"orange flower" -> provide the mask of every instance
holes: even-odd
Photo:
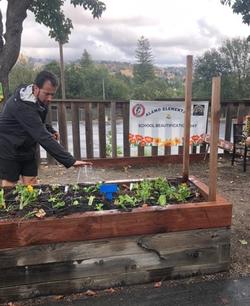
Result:
[[[147,143],[152,143],[153,141],[153,137],[148,136],[144,136],[146,137],[144,138]]]
[[[138,134],[136,135],[135,136],[136,141],[141,141],[143,138],[143,136]]]
[[[144,141],[142,141],[138,144],[143,147],[146,145],[146,142]]]
[[[134,135],[130,133],[129,134],[129,138],[128,136],[129,140],[130,140],[134,138]]]
[[[180,138],[175,137],[173,140],[175,146],[176,145],[180,145],[181,143],[181,142]]]
[[[194,143],[196,143],[199,139],[200,138],[199,135],[193,135],[191,138]]]
[[[171,139],[167,139],[164,143],[165,146],[167,147],[171,147],[172,144]]]
[[[134,139],[130,139],[129,142],[132,144],[136,144],[136,140],[133,138]]]
[[[158,138],[154,138],[153,142],[154,140],[154,143],[159,144],[161,142],[161,138],[157,137]]]

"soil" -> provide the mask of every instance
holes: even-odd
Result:
[[[31,191],[26,191],[30,186],[17,186],[22,189],[17,192],[16,188],[6,188],[4,194],[6,206],[8,210],[0,210],[0,219],[8,219],[13,220],[17,218],[27,219],[36,218],[43,218],[51,216],[60,217],[74,213],[80,212],[117,209],[123,211],[131,211],[131,208],[160,205],[165,206],[165,205],[205,202],[197,187],[191,182],[182,185],[181,178],[170,180],[160,178],[155,180],[140,181],[136,182],[134,179],[132,184],[126,182],[114,184],[65,184],[42,184],[31,189]],[[29,197],[35,192],[33,200],[26,205],[25,202],[21,205],[21,192]],[[162,195],[162,188],[166,193],[164,198]],[[109,192],[110,187],[114,192]],[[23,206],[21,210],[19,206]],[[148,192],[150,193],[147,197]]]
[[[230,279],[236,279],[250,276],[250,191],[249,180],[250,166],[244,174],[242,163],[235,164],[232,168],[230,160],[226,157],[218,159],[218,180],[217,182],[218,192],[233,204],[233,216],[231,242],[231,263],[230,270],[226,272],[191,277],[179,280],[171,280],[162,282],[161,286],[168,287],[172,287],[181,284],[187,284],[201,282],[209,280]],[[87,175],[84,171],[71,168],[67,169],[60,166],[41,166],[39,173],[40,184],[68,184],[83,183],[90,180],[110,180],[135,179],[164,176],[168,178],[182,175],[182,164],[163,164],[158,166],[130,167],[131,166],[113,169],[93,168],[92,172]],[[194,175],[201,181],[208,184],[209,176],[209,161],[202,161],[202,162],[190,164],[190,175]],[[16,303],[12,305],[47,305],[58,300],[58,296],[39,298]],[[58,306],[63,301],[76,301],[83,296],[87,297],[86,293],[77,294],[63,297],[59,296]],[[149,284],[144,286],[149,292],[155,287]],[[98,296],[106,293],[104,292],[98,292]]]

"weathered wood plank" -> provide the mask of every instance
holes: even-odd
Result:
[[[165,146],[164,149],[164,155],[170,155],[171,153],[171,147],[169,146]],[[182,159],[182,161],[183,161],[183,160]]]
[[[93,142],[93,131],[92,112],[92,108],[91,103],[85,103],[84,107],[85,113],[85,126],[86,144],[86,152],[87,158],[92,158],[94,157]]]
[[[219,263],[220,255],[216,246],[211,248],[195,246],[193,249],[184,250],[180,252],[177,251],[171,254],[158,256],[157,252],[151,251],[146,251],[138,256],[138,254],[131,254],[127,256],[113,256],[103,259],[92,258],[81,262],[67,262],[20,267],[13,267],[8,269],[4,269],[0,275],[0,288],[5,287],[28,284],[35,284],[35,283],[59,281],[67,279],[86,278],[86,277],[91,278],[104,275],[122,273],[127,273],[137,271],[148,271],[162,269],[166,269],[173,270],[175,267],[190,266],[202,267],[204,265]]]
[[[116,102],[112,101],[111,104],[111,126],[112,144],[112,158],[117,157],[117,136],[116,119]]]
[[[74,260],[70,257],[72,253],[77,254],[77,249],[75,253],[68,248],[68,257],[66,262],[55,263],[44,263],[46,264],[6,268],[0,270],[0,301],[3,301],[52,294],[63,294],[90,289],[98,289],[124,285],[128,285],[178,277],[190,276],[194,274],[209,273],[227,270],[229,267],[230,256],[229,252],[230,240],[230,230],[223,228],[221,229],[199,230],[174,233],[160,234],[151,236],[129,237],[109,240],[107,257],[102,257],[103,246],[105,249],[106,239],[102,244],[92,246],[92,250],[87,256],[82,252],[85,260]],[[82,245],[87,252],[90,243],[83,242]],[[51,248],[52,253],[51,260],[53,255],[59,256],[59,248],[56,255],[55,249]],[[130,242],[129,252],[122,253]],[[94,249],[97,246],[96,253]],[[30,253],[28,257],[32,257]],[[98,257],[94,256],[97,253]]]
[[[60,141],[61,145],[66,149],[64,150],[68,150],[68,141],[67,124],[67,112],[65,103],[62,100],[59,104],[58,102],[58,121],[60,137]]]
[[[152,146],[152,156],[157,156],[158,154],[158,146]]]
[[[101,158],[105,158],[106,156],[106,134],[105,115],[105,104],[104,102],[100,102],[99,104],[98,102],[98,122],[99,140],[99,157]]]
[[[221,78],[219,77],[213,77],[212,82],[212,90],[211,113],[211,137],[209,167],[209,194],[208,199],[211,201],[216,201],[217,181],[217,171],[218,149],[219,132],[220,118],[220,96],[221,82]]]
[[[82,159],[81,158],[80,141],[80,129],[79,110],[79,105],[75,103],[71,102],[71,106],[72,122],[72,131],[73,147],[74,157],[78,160]]]
[[[70,279],[48,283],[48,282],[25,285],[13,286],[4,288],[0,288],[0,301],[3,302],[37,297],[42,295],[61,294],[65,295],[74,292],[81,292],[90,289],[103,289],[113,287],[118,287],[128,285],[138,284],[174,278],[194,276],[194,274],[198,275],[208,273],[212,273],[229,270],[229,263],[215,263],[211,265],[203,265],[198,271],[196,267],[176,267],[173,269],[152,269],[148,271],[139,271],[120,274],[115,273],[101,276],[91,277],[85,277],[78,279]]]
[[[226,119],[225,136],[225,140],[230,141],[231,141],[231,133],[232,121],[234,114],[234,106],[233,104],[229,104],[228,106],[227,104],[226,111]]]
[[[128,157],[130,156],[130,152],[129,135],[129,103],[124,103],[123,106],[123,145],[124,151],[123,153],[124,157]]]
[[[217,229],[208,229],[158,234],[145,236],[137,236],[87,241],[50,244],[17,248],[15,249],[6,249],[0,250],[0,269],[22,266],[26,266],[44,264],[57,262],[76,261],[82,261],[91,258],[106,258],[115,254],[119,254],[119,256],[127,256],[131,254],[142,254],[146,248],[151,249],[157,249],[158,254],[166,254],[184,250],[186,249],[191,250],[195,245],[201,247],[214,247],[218,245],[223,245],[229,241],[230,237],[230,229],[219,228]],[[191,239],[192,245],[189,244]]]
[[[144,147],[139,145],[138,146],[138,156],[140,157],[144,156],[145,152]]]
[[[189,175],[189,158],[190,136],[191,114],[192,92],[192,78],[193,56],[189,54],[186,58],[186,70],[185,91],[185,102],[184,109],[185,107],[184,120],[184,130],[183,151],[183,180],[187,182]]]
[[[6,222],[0,222],[0,240],[0,249],[22,246],[51,243],[70,241],[77,241],[117,237],[124,237],[128,235],[155,234],[155,233],[179,231],[203,228],[223,227],[231,225],[232,211],[232,205],[226,201],[220,200],[221,201],[189,204],[170,205],[166,207],[150,207],[133,209],[132,212],[121,212],[116,210],[97,212],[89,212],[75,214],[61,218],[49,218],[42,220],[30,220],[17,223],[12,221]],[[4,229],[7,225],[8,230]]]
[[[52,109],[50,104],[48,107],[48,112],[46,120],[46,124],[47,123],[51,125],[52,125]],[[55,164],[56,162],[54,158],[47,152],[46,151],[47,159],[48,164]],[[37,162],[40,164],[40,161]]]

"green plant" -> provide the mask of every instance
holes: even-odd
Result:
[[[191,194],[191,193],[190,189],[186,183],[182,183],[184,184],[180,184],[177,188],[177,190],[175,196],[175,197],[178,202],[185,202],[187,199]]]
[[[175,198],[176,188],[169,183],[166,178],[160,177],[154,181],[154,187],[155,191],[160,195],[158,196],[165,195],[166,197],[166,203],[170,200]],[[164,201],[164,197],[161,197],[160,201],[158,198],[158,202],[159,200],[162,204]]]
[[[84,187],[83,189],[85,193],[89,194],[93,193],[98,192],[100,184],[98,182],[97,184]]]
[[[55,191],[59,189],[60,188],[60,184],[51,184],[51,187],[52,191]]]
[[[141,182],[136,186],[135,184],[135,188],[137,188],[136,193],[137,197],[144,203],[151,197],[151,194],[153,190],[153,186],[152,182],[148,180],[145,180]]]
[[[161,206],[164,206],[168,204],[167,202],[167,198],[165,194],[161,194],[158,199],[157,203]]]
[[[4,195],[4,189],[0,189],[0,209],[6,209],[6,205]]]
[[[78,199],[74,199],[72,203],[73,206],[78,206],[80,203]]]
[[[61,200],[59,201],[55,202],[57,203],[52,203],[52,207],[55,208],[60,208],[65,207],[65,201]]]
[[[110,130],[107,135],[106,148],[106,156],[111,157],[112,155],[112,133]],[[117,155],[121,155],[122,153],[122,148],[119,146],[116,147]]]
[[[74,184],[72,187],[72,190],[75,191],[79,191],[80,187],[78,184]]]
[[[123,194],[125,195],[119,195],[117,199],[115,201],[115,205],[124,209],[128,207],[128,206],[132,207],[136,207],[135,206],[137,202],[137,199],[136,198],[131,196],[127,194]]]
[[[48,202],[52,203],[52,207],[55,208],[61,208],[65,206],[65,201],[62,200],[63,193],[60,192],[54,195],[49,197]]]
[[[30,185],[26,186],[25,185],[17,184],[13,193],[18,195],[17,196],[16,198],[19,202],[19,208],[21,211],[24,207],[33,202],[38,199],[37,198],[39,193],[39,190],[34,188]]]
[[[104,204],[100,203],[98,203],[95,205],[95,209],[98,211],[102,211],[103,209]]]

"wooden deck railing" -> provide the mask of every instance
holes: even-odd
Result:
[[[60,135],[60,143],[78,159],[87,159],[111,157],[115,158],[118,156],[117,128],[122,126],[122,153],[118,155],[122,157],[127,157],[131,156],[131,151],[128,139],[129,129],[129,101],[96,101],[74,100],[54,100],[50,107],[48,117],[48,121],[54,124],[57,124]],[[225,123],[225,132],[224,139],[230,141],[231,135],[232,120],[235,118],[241,118],[250,113],[250,100],[228,100],[226,101],[221,101],[221,118]],[[167,155],[171,154],[171,147],[165,147],[163,152],[159,153],[159,147],[153,146],[150,152],[142,147],[138,147],[136,155],[141,156],[149,155],[153,156],[162,155]],[[45,158],[50,163],[54,162],[52,158],[46,154]],[[107,128],[107,124],[111,134],[111,137],[108,137]],[[191,152],[196,154],[196,147],[193,147]],[[182,153],[181,145],[178,149],[178,154]],[[177,99],[166,99],[169,101],[177,101]],[[43,152],[43,159],[45,153]]]

